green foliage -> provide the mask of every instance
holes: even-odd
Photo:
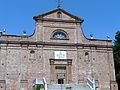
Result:
[[[113,50],[114,52],[114,58],[115,66],[116,74],[116,78],[119,85],[120,83],[120,31],[116,32],[114,44]]]
[[[120,31],[116,32],[115,39],[114,45],[115,43],[115,45],[120,44]]]
[[[40,90],[40,85],[37,85],[36,88],[36,90]]]
[[[120,73],[119,71],[116,75],[117,80],[120,80]]]
[[[36,90],[43,90],[44,88],[45,87],[41,84],[37,84],[39,85],[36,85]]]

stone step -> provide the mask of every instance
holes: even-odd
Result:
[[[81,84],[83,85],[77,84],[48,84],[48,90],[91,90],[88,86],[84,84],[85,85]]]

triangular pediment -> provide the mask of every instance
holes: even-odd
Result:
[[[82,22],[84,21],[80,18],[68,12],[63,9],[59,8],[56,9],[51,11],[50,11],[46,13],[41,14],[33,17],[35,20],[42,19],[57,19],[68,20],[72,20]],[[62,16],[61,18],[58,18],[57,14],[59,13],[57,12],[60,12]]]

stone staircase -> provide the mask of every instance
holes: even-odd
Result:
[[[37,87],[41,88],[39,89],[42,90],[96,90],[95,80],[93,79],[88,78],[86,83],[76,84],[47,84],[45,78],[36,78],[34,81],[33,85],[35,86],[35,90],[37,90]]]
[[[92,90],[85,84],[48,84],[47,86],[47,90]]]

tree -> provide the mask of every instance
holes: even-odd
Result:
[[[120,31],[119,31],[117,32],[116,33],[114,43],[113,52],[114,50],[114,56],[115,68],[116,74],[116,78],[119,88],[119,90],[120,90]]]

